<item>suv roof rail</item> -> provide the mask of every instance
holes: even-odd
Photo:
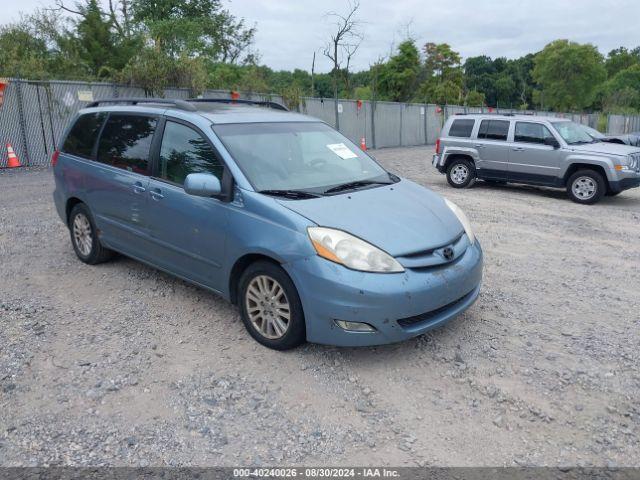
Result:
[[[172,105],[182,110],[191,111],[197,111],[196,107],[187,101],[176,99],[155,98],[139,97],[133,97],[131,98],[114,98],[102,99],[92,102],[87,105],[87,108],[97,107],[103,104],[110,104],[121,103],[135,105],[143,103]]]
[[[244,104],[251,105],[264,106],[278,110],[287,111],[290,110],[280,103],[269,101],[251,100],[245,99],[215,98],[214,98],[191,98],[187,100],[188,102],[207,103],[216,103],[239,104]]]

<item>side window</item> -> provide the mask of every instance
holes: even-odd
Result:
[[[496,140],[506,141],[508,133],[509,127],[509,121],[497,120],[482,120],[478,134],[478,138]]]
[[[101,112],[81,115],[77,120],[71,129],[62,147],[63,152],[89,159],[91,159],[93,154],[93,150],[101,127],[107,114]]]
[[[99,162],[139,174],[148,175],[149,152],[157,122],[156,118],[146,116],[130,114],[111,114],[107,121],[100,139],[97,158]]]
[[[214,175],[222,181],[224,166],[218,159],[214,151],[207,141],[194,129],[179,123],[167,121],[165,125],[160,154],[159,177],[182,186],[187,175],[191,173],[209,173]]]
[[[525,122],[516,122],[515,131],[514,142],[520,142],[544,144],[546,139],[552,137],[552,135],[546,126],[537,123]]]
[[[470,119],[462,119],[458,120],[454,120],[451,126],[450,125],[448,136],[453,137],[460,137],[469,138],[471,135],[475,121],[476,120]]]

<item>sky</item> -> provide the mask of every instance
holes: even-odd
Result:
[[[478,55],[513,58],[542,49],[550,41],[561,38],[584,43],[592,43],[604,54],[620,46],[632,48],[640,45],[638,25],[640,1],[634,0],[361,0],[358,18],[362,22],[360,29],[365,38],[352,61],[352,71],[366,69],[381,57],[387,57],[396,45],[409,35],[421,45],[427,42],[448,43],[465,58]],[[316,71],[321,72],[330,70],[330,61],[321,54],[332,32],[332,19],[325,14],[332,12],[346,13],[349,0],[222,0],[223,5],[238,17],[243,17],[249,25],[257,25],[255,48],[259,53],[261,62],[276,70],[300,68],[310,71],[314,50],[316,53]],[[3,1],[0,24],[18,20],[20,11],[29,13],[38,7],[53,5],[53,0],[22,0],[18,2]],[[66,0],[71,5],[77,0]]]

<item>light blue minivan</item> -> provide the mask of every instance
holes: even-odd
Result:
[[[102,100],[77,113],[52,161],[56,186],[54,197],[57,211],[69,229],[73,248],[81,261],[96,265],[118,252],[217,293],[239,306],[242,319],[251,336],[266,347],[285,350],[305,341],[342,346],[359,346],[391,343],[414,337],[442,324],[469,308],[478,297],[482,276],[483,252],[464,213],[453,203],[412,182],[393,175],[337,131],[317,119],[294,113],[275,103],[200,99],[189,101],[135,98]]]

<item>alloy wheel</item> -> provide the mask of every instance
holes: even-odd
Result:
[[[259,275],[252,279],[247,287],[245,295],[245,301],[246,311],[252,324],[259,333],[266,338],[271,339],[278,339],[284,336],[288,330],[291,318],[291,308],[283,287],[273,278],[267,275]]]
[[[451,170],[450,175],[453,182],[457,184],[463,184],[466,180],[469,174],[469,170],[466,166],[461,164],[456,164]]]
[[[75,215],[73,223],[73,234],[74,240],[80,254],[86,257],[90,255],[93,244],[93,237],[91,225],[87,217],[82,212]]]
[[[580,176],[574,180],[571,188],[573,193],[578,199],[583,200],[589,200],[594,197],[597,192],[598,187],[596,182],[593,178],[586,176]]]

